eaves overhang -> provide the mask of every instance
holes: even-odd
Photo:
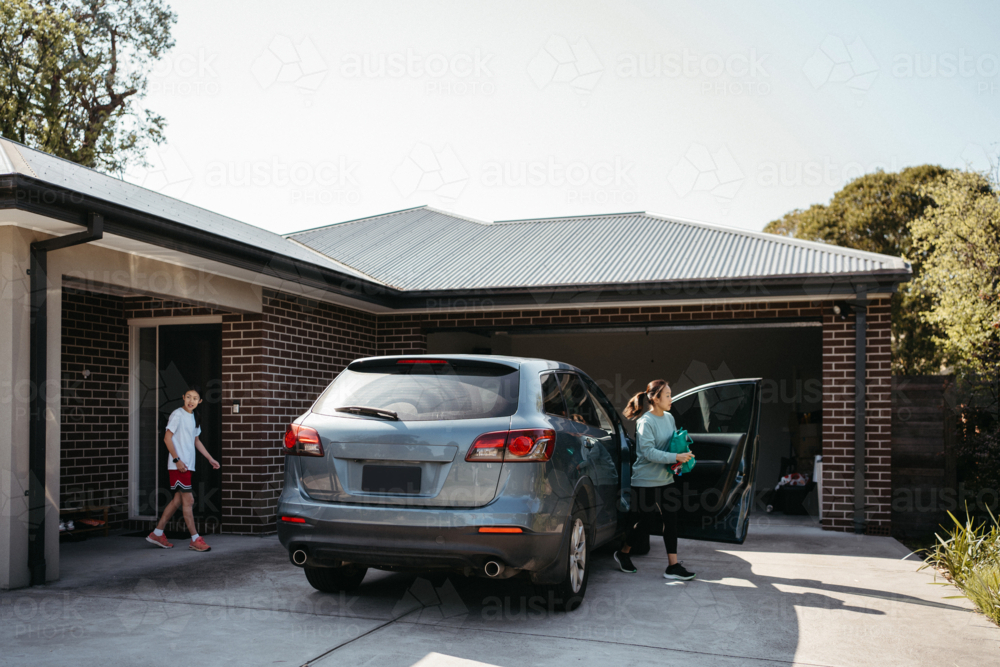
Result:
[[[75,224],[85,225],[89,213],[98,213],[104,217],[104,229],[106,233],[211,260],[303,285],[319,291],[389,308],[400,292],[391,288],[271,251],[203,229],[197,228],[45,182],[22,174],[0,175],[0,208],[12,208]]]

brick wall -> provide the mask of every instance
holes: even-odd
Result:
[[[373,354],[417,354],[426,352],[428,331],[453,329],[713,321],[745,319],[822,318],[824,385],[823,422],[824,484],[824,528],[853,531],[854,317],[838,320],[829,313],[831,302],[817,301],[704,305],[504,310],[377,316],[265,289],[262,314],[235,314],[145,297],[116,297],[64,290],[63,413],[63,487],[83,486],[120,499],[114,520],[124,520],[128,456],[127,371],[128,318],[223,314],[223,533],[261,533],[274,531],[276,503],[282,485],[284,459],[280,443],[286,427],[352,359]],[[870,533],[887,533],[890,525],[891,469],[890,465],[891,387],[888,299],[880,299],[869,306],[867,379],[867,516]],[[92,383],[79,383],[82,369],[91,364]],[[232,400],[241,400],[240,414],[232,413]]]
[[[124,298],[125,320],[143,318],[222,315],[229,312],[212,308],[145,296],[129,297]]]
[[[258,315],[226,315],[223,326],[223,374],[225,398],[223,416],[223,532],[238,533],[274,532],[277,503],[283,481],[284,459],[281,443],[287,425],[309,407],[326,385],[352,360],[375,353],[376,319],[373,315],[265,289],[263,296],[263,313]],[[234,399],[241,400],[240,414],[234,414],[230,408]]]
[[[110,505],[109,521],[116,524],[124,520],[127,514],[128,452],[128,329],[124,315],[124,298],[66,288],[62,294],[62,310],[60,507],[87,505]]]
[[[823,322],[823,419],[824,493],[822,500],[824,529],[853,531],[854,494],[855,394],[855,332],[856,318],[852,313],[845,321],[835,317],[826,310]],[[891,358],[890,335],[891,316],[889,298],[872,300],[868,308],[866,351],[866,424],[865,429],[866,451],[866,531],[870,534],[889,535],[891,523]]]

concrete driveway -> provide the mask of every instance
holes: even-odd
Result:
[[[116,536],[63,545],[63,578],[52,586],[0,593],[0,665],[157,665],[165,663],[227,665],[377,665],[381,667],[443,665],[495,665],[505,667],[536,665],[714,665],[777,664],[877,666],[931,664],[980,666],[998,661],[1000,630],[975,613],[965,599],[944,599],[956,590],[934,584],[930,571],[916,572],[918,564],[895,539],[822,532],[808,520],[758,518],[744,546],[681,541],[680,552],[686,566],[699,572],[697,581],[668,583],[660,577],[667,561],[661,543],[654,542],[652,554],[635,559],[639,574],[618,573],[609,553],[595,553],[586,603],[572,614],[550,613],[529,584],[452,577],[426,578],[371,570],[357,593],[337,596],[315,593],[273,537],[212,536],[210,554],[194,553],[178,540],[173,550],[156,549],[137,537]]]

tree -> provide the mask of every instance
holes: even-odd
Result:
[[[923,258],[923,272],[916,282],[933,300],[923,317],[940,331],[939,343],[961,372],[992,376],[1000,359],[1000,187],[986,175],[973,172],[956,172],[924,189],[937,205],[929,208],[912,226],[914,248]]]
[[[161,0],[2,0],[0,10],[0,135],[89,167],[120,174],[130,165],[145,165],[144,153],[150,144],[162,144],[165,119],[139,105],[146,92],[148,69],[174,44],[170,32],[177,18]]]
[[[957,458],[960,475],[973,491],[992,490],[994,499],[1000,484],[1000,186],[995,173],[992,177],[974,172],[957,172],[926,187],[926,193],[937,202],[912,224],[914,249],[925,258],[918,284],[931,298],[931,306],[922,316],[940,331],[940,346],[954,362],[959,386]]]
[[[905,169],[897,173],[879,171],[856,178],[835,194],[828,205],[816,204],[805,210],[795,210],[768,224],[764,231],[802,239],[824,242],[856,249],[902,257],[910,263],[915,277],[921,274],[923,256],[913,253],[910,225],[934,204],[934,198],[924,189],[949,175],[950,171],[937,166],[924,165]],[[893,373],[909,375],[939,372],[944,358],[939,342],[938,324],[924,320],[920,314],[930,308],[930,298],[915,281],[902,285],[892,299],[892,335]]]

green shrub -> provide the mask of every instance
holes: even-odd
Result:
[[[985,565],[971,574],[962,588],[965,596],[975,604],[979,610],[996,624],[1000,625],[1000,564]]]
[[[946,537],[936,535],[936,544],[925,551],[924,564],[919,568],[935,567],[969,599],[975,604],[980,611],[1000,626],[1000,529],[994,516],[990,512],[990,521],[975,522],[967,512],[966,521],[962,523],[949,512],[956,526],[945,533]]]

